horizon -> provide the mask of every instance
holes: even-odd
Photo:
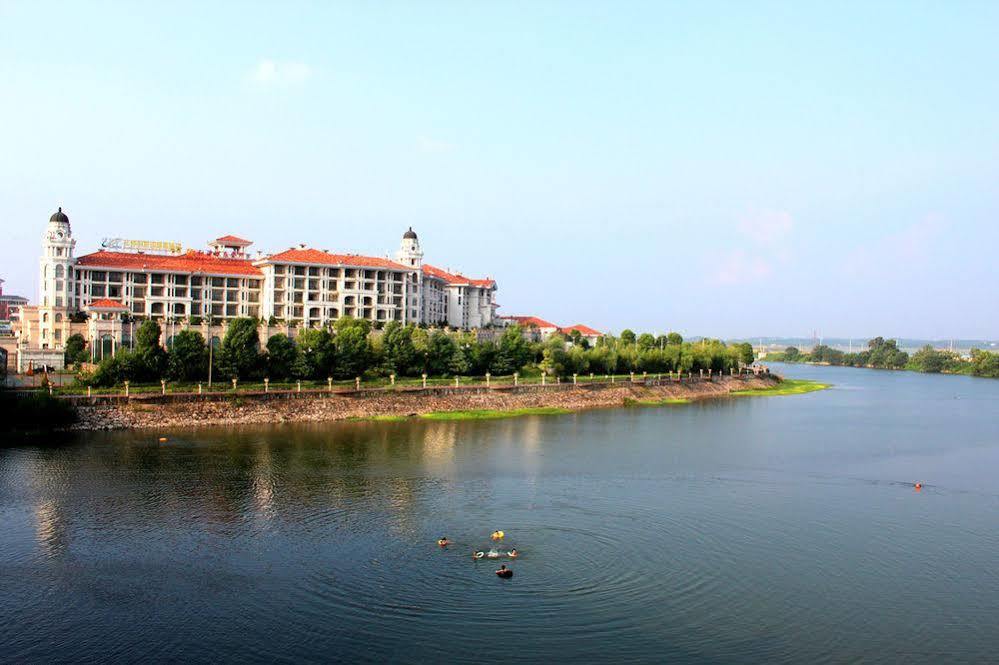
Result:
[[[0,160],[0,218],[7,233],[0,254],[4,291],[37,300],[39,242],[49,216],[61,205],[70,217],[79,255],[98,250],[102,236],[178,241],[193,249],[228,232],[249,239],[265,253],[299,244],[379,257],[394,251],[407,226],[418,232],[428,263],[497,281],[501,315],[534,315],[563,326],[581,323],[615,335],[623,329],[733,339],[766,337],[829,338],[996,339],[999,323],[988,247],[996,243],[999,84],[990,75],[999,28],[999,6],[959,3],[939,7],[894,3],[827,8],[778,5],[670,7],[632,2],[630,13],[595,4],[464,6],[450,3],[269,7],[178,5],[106,8],[13,2],[0,6],[0,123],[6,159]]]

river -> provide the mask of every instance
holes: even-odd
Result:
[[[285,662],[356,661],[691,662],[994,661],[999,648],[999,388],[997,380],[829,367],[785,366],[778,371],[835,384],[831,390],[795,396],[727,398],[669,407],[617,409],[479,422],[372,422],[68,435],[0,449],[0,662],[83,661]],[[493,529],[506,531],[503,548],[523,551],[516,561],[472,561],[470,552],[489,548]],[[500,562],[516,571],[509,581],[492,574]],[[434,543],[442,534],[455,542],[445,550]]]

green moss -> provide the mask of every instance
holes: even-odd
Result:
[[[672,405],[690,404],[692,400],[688,398],[682,398],[675,397],[671,398],[666,398],[658,400],[638,400],[630,398],[624,398],[624,406],[629,407],[649,406],[652,407]]]
[[[434,412],[420,415],[420,417],[429,420],[441,421],[460,420],[482,420],[508,418],[529,415],[558,415],[572,413],[570,410],[556,407],[536,407],[534,408],[526,408],[506,410],[495,410],[485,409],[458,411]]]
[[[802,394],[831,388],[831,384],[826,384],[811,380],[795,379],[786,379],[770,388],[735,391],[730,394],[740,396],[762,396]]]

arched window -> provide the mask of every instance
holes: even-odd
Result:
[[[59,323],[63,321],[63,315],[60,313],[56,313],[54,319],[56,323]]]
[[[57,265],[55,268],[55,278],[60,279],[64,277],[64,269],[62,265]]]
[[[49,319],[49,317],[48,313],[43,313],[42,318],[42,322],[44,323],[48,323]]]

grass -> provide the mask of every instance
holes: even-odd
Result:
[[[423,414],[419,417],[424,419],[438,421],[479,420],[485,420],[507,418],[531,415],[559,415],[572,413],[572,410],[556,407],[533,407],[507,410],[498,410],[484,409],[457,411],[435,412]]]
[[[638,400],[630,398],[625,398],[624,402],[624,406],[629,407],[647,406],[654,407],[659,406],[674,405],[689,404],[693,401],[688,398],[679,398],[675,397],[656,400]]]
[[[751,389],[731,392],[732,395],[741,396],[761,396],[802,394],[831,388],[831,384],[820,383],[816,381],[799,379],[785,379],[771,388],[759,389]]]

